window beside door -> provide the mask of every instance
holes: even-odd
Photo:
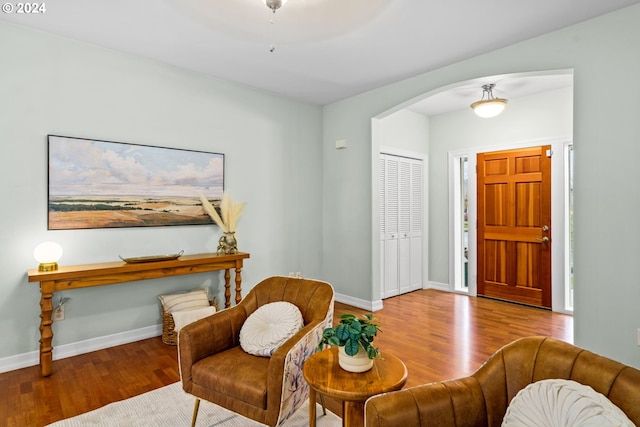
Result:
[[[573,180],[574,161],[573,150],[573,144],[567,144],[565,147],[566,171],[565,180],[566,196],[565,201],[566,223],[566,263],[567,263],[565,272],[566,276],[565,299],[565,309],[568,311],[573,311],[574,295],[574,269],[573,265],[574,251],[574,226]]]
[[[451,163],[453,171],[452,195],[453,205],[453,221],[455,225],[453,232],[453,275],[454,289],[456,292],[469,293],[470,271],[469,255],[470,251],[469,242],[469,221],[470,217],[469,204],[469,157],[465,154],[457,154],[452,159]]]

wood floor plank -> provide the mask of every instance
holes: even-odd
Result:
[[[384,300],[384,309],[373,313],[379,319],[382,332],[375,341],[383,355],[387,352],[400,358],[407,366],[409,374],[406,387],[468,375],[474,371],[492,354],[504,345],[520,337],[535,335],[551,336],[569,343],[573,343],[573,317],[527,306],[433,290],[421,290]],[[46,378],[40,377],[38,365],[0,374],[0,426],[15,427],[39,427],[66,418],[179,381],[176,347],[163,344],[158,337],[55,361],[53,376]],[[334,323],[342,313],[366,314],[366,311],[340,303],[335,304]],[[339,414],[338,402],[328,402],[329,409]]]
[[[375,342],[382,352],[390,352],[404,361],[408,368],[409,376],[405,387],[468,375],[475,371],[486,359],[503,346],[520,337],[535,335],[551,336],[569,343],[573,343],[573,317],[531,307],[483,298],[474,298],[463,295],[433,290],[422,290],[384,300],[384,309],[374,313],[378,319],[382,330]],[[334,319],[338,319],[341,313],[363,314],[367,311],[336,303]]]

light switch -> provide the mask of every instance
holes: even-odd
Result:
[[[347,140],[345,139],[338,139],[340,140],[336,140],[336,149],[343,149],[347,148]]]

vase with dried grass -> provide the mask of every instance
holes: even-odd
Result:
[[[237,222],[245,206],[245,202],[234,202],[231,198],[228,193],[224,193],[220,203],[220,214],[206,197],[200,193],[200,198],[204,210],[219,227],[223,233],[219,240],[217,251],[219,253],[232,254],[237,252],[237,241],[235,235]]]

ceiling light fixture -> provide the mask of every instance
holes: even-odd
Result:
[[[495,98],[492,92],[493,88],[497,85],[494,84],[486,84],[482,86],[483,92],[481,100],[471,104],[471,107],[478,116],[484,118],[490,118],[499,115],[505,108],[508,101],[507,99],[499,98]]]
[[[272,10],[272,11],[275,16],[276,11],[284,5],[288,0],[262,0],[268,8]],[[271,41],[270,48],[270,52],[274,52],[275,48],[275,44],[273,38],[274,16],[270,20],[270,35]]]
[[[263,0],[266,6],[271,9],[273,13],[287,2],[287,0]]]

